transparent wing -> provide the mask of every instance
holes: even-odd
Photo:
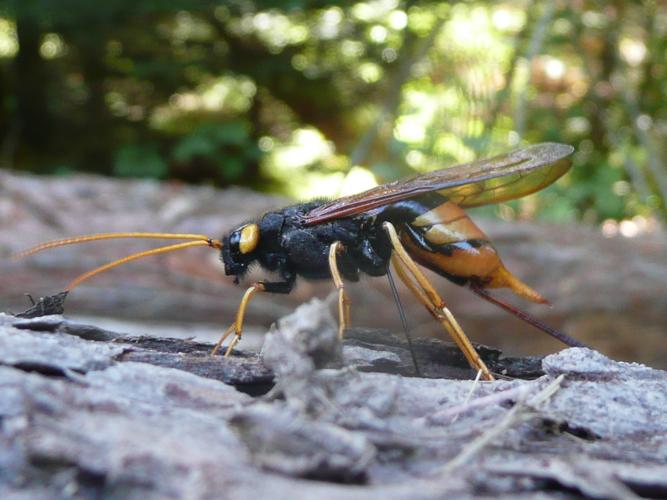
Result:
[[[384,184],[358,194],[341,198],[319,206],[305,215],[305,224],[312,225],[361,213],[402,200],[412,198],[428,192],[438,191],[454,203],[462,207],[472,207],[515,199],[537,191],[551,184],[565,173],[570,167],[571,163],[568,158],[574,150],[572,146],[556,143],[542,143],[491,158],[478,160],[414,177]]]

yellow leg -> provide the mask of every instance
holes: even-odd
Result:
[[[226,340],[228,336],[235,332],[235,329],[236,323],[234,322],[227,328],[218,341],[211,352],[211,355],[215,355],[223,344],[225,340]]]
[[[229,356],[241,337],[242,333],[244,319],[247,306],[250,300],[257,292],[266,290],[262,283],[256,283],[249,287],[245,292],[238,308],[235,321],[229,326],[213,349],[210,355],[215,355],[228,337],[233,333],[235,334],[225,353],[225,357]]]
[[[485,380],[495,380],[485,364],[443,300],[404,248],[393,225],[388,222],[384,222],[383,227],[389,236],[394,252],[392,256],[392,262],[400,278],[434,317],[447,331],[474,369],[481,371]]]
[[[342,340],[345,329],[350,325],[350,300],[344,290],[344,284],[337,265],[337,253],[341,251],[343,247],[341,243],[337,241],[330,246],[329,255],[329,264],[330,270],[335,286],[338,291],[339,332],[339,336]]]

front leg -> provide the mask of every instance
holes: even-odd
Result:
[[[246,309],[248,304],[253,296],[258,292],[278,293],[285,294],[289,293],[293,289],[295,282],[295,276],[289,274],[284,282],[273,282],[263,281],[255,283],[246,290],[238,307],[235,320],[227,329],[223,334],[213,349],[210,355],[215,355],[228,337],[232,334],[236,334],[225,352],[225,357],[229,356],[235,346],[241,339]]]

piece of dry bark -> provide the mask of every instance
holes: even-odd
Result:
[[[58,316],[26,320],[0,314],[0,495],[37,497],[210,498],[346,498],[541,497],[629,498],[633,495],[656,497],[667,495],[667,373],[642,366],[615,362],[589,349],[567,349],[542,360],[543,375],[537,379],[479,382],[362,371],[343,365],[334,341],[336,333],[325,307],[316,303],[300,309],[273,330],[262,358],[241,353],[230,358],[208,357],[210,346],[178,339],[126,338],[121,334],[74,324]],[[393,341],[383,353],[379,335],[359,332],[343,349],[343,362],[364,360],[365,370],[377,359],[393,360],[399,372],[404,355]],[[268,390],[276,376],[276,385],[266,396],[250,397],[249,382]]]
[[[16,317],[23,318],[34,318],[52,315],[60,315],[64,313],[64,305],[69,291],[64,291],[51,296],[41,297],[36,301],[29,295],[27,295],[32,303],[31,307],[20,313],[16,314]]]
[[[633,238],[605,237],[598,229],[574,224],[561,225],[483,220],[477,221],[489,235],[509,268],[551,301],[554,307],[512,302],[547,323],[562,330],[614,358],[639,361],[667,369],[667,345],[664,341],[667,317],[667,235],[658,231]],[[0,221],[0,255],[7,255],[48,239],[107,231],[159,231],[206,234],[216,238],[267,210],[283,206],[291,201],[236,188],[225,190],[143,180],[116,180],[93,176],[50,177],[22,175],[0,170],[0,194],[3,200]],[[68,314],[96,314],[121,318],[210,323],[226,326],[233,318],[244,288],[234,286],[223,270],[217,253],[206,249],[192,249],[184,252],[138,261],[86,282],[68,296]],[[11,263],[0,259],[0,301],[3,310],[23,310],[26,292],[39,296],[53,295],[78,274],[133,252],[151,247],[155,242],[124,240],[72,246]],[[546,354],[563,347],[557,342],[438,276],[431,277],[466,332],[476,341],[497,347],[511,355]],[[353,300],[352,317],[355,326],[400,331],[400,321],[385,279],[364,279],[358,284],[350,284],[348,291]],[[258,294],[250,304],[246,325],[263,329],[313,296],[325,296],[332,288],[331,282],[301,282],[291,295]],[[400,290],[414,336],[441,336],[441,328],[412,296]]]

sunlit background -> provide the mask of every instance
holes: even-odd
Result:
[[[506,219],[539,217],[562,222],[577,220],[598,225],[605,234],[631,237],[652,229],[665,214],[667,194],[667,5],[661,2],[533,1],[493,2],[435,2],[384,0],[357,3],[315,0],[214,2],[201,0],[15,1],[0,6],[0,163],[6,168],[61,175],[82,171],[116,176],[173,179],[224,186],[235,184],[303,199],[356,192],[385,181],[541,141],[560,141],[576,146],[573,172],[544,194],[486,210]]]

